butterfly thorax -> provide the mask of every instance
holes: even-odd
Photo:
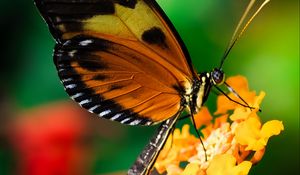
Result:
[[[205,72],[198,74],[197,80],[196,78],[194,81],[191,96],[191,98],[189,98],[188,105],[190,110],[192,114],[198,113],[200,109],[206,101],[209,95],[209,93],[212,87],[216,85],[217,86],[218,86],[224,83],[225,75],[223,71],[220,69],[216,68],[209,72]]]

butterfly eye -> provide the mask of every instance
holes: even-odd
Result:
[[[214,85],[218,85],[218,86],[224,83],[225,79],[225,75],[223,71],[219,69],[215,68],[211,73],[211,79]]]

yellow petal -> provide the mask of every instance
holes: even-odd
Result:
[[[235,109],[233,113],[230,117],[230,120],[235,121],[246,120],[249,116],[251,112],[252,111],[248,108],[243,107],[239,107]]]
[[[240,108],[236,108],[233,113],[229,118],[230,118],[230,120],[239,122],[247,120],[249,118],[255,118],[259,119],[259,116],[257,114],[258,108],[255,110],[251,110],[248,108],[242,107],[238,107]]]
[[[261,91],[258,96],[255,97],[254,102],[252,107],[259,109],[259,107],[266,94],[264,91]]]
[[[227,170],[231,168],[230,167],[234,166],[235,162],[235,158],[232,156],[228,154],[225,154],[221,155],[216,155],[212,160],[207,170],[207,175],[225,175],[226,172],[227,174]]]
[[[245,150],[249,150],[258,151],[264,148],[267,144],[269,138],[274,135],[278,135],[284,128],[282,122],[276,120],[270,121],[264,124],[262,128],[261,129],[261,124],[258,118],[259,117],[251,117],[246,120],[245,121],[238,124],[235,131],[235,138],[238,143],[242,145],[246,145],[247,146]]]
[[[181,175],[197,175],[200,168],[199,164],[195,163],[191,163],[189,164],[188,164]]]
[[[261,124],[259,120],[257,118],[251,117],[243,122],[239,123],[236,128],[235,131],[235,138],[238,143],[242,145],[247,145],[246,150],[259,150],[264,148],[265,145],[266,144],[262,142],[260,138],[260,132]]]
[[[207,170],[207,175],[247,175],[252,165],[252,163],[248,161],[244,161],[236,166],[236,160],[234,156],[229,154],[224,154],[220,155],[216,155],[212,160]]]
[[[262,126],[261,133],[261,137],[267,142],[269,138],[270,137],[274,135],[279,135],[282,130],[284,130],[284,125],[283,127],[282,121],[274,120],[272,120],[267,122]]]
[[[189,132],[190,128],[190,125],[186,124],[182,127],[181,136],[183,138],[188,138],[190,135],[190,130]]]
[[[232,168],[228,175],[247,175],[249,172],[252,165],[253,164],[249,161],[244,161],[242,162],[236,166]]]

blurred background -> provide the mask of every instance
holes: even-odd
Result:
[[[154,132],[156,127],[131,127],[104,120],[89,114],[80,108],[68,98],[59,81],[52,59],[52,53],[54,42],[45,23],[40,16],[32,1],[24,0],[0,0],[1,61],[0,68],[0,175],[22,174],[31,175],[67,175],[100,174],[121,171],[129,168]],[[275,119],[282,120],[285,126],[284,132],[278,136],[271,138],[263,160],[251,170],[251,174],[299,174],[299,0],[272,0],[256,18],[240,41],[236,44],[224,66],[227,76],[240,74],[245,76],[249,79],[250,88],[257,91],[264,90],[267,94],[263,102],[261,116],[264,121]],[[198,71],[208,71],[219,65],[221,57],[229,41],[235,27],[248,1],[232,0],[228,1],[220,0],[158,0],[160,4],[176,27],[188,48],[194,64]],[[211,94],[208,105],[212,112],[215,108],[215,96]]]

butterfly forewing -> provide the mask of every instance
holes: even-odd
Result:
[[[54,60],[61,80],[70,96],[82,106],[90,111],[102,117],[133,125],[147,125],[165,120],[176,114],[180,108],[183,94],[192,86],[192,79],[196,74],[191,65],[190,59],[183,43],[171,24],[155,1],[146,0],[36,0],[36,4],[47,22],[51,32],[57,42],[55,49]]]

